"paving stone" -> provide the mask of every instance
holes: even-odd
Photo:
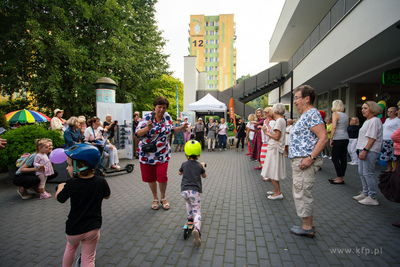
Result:
[[[292,184],[290,163],[286,161],[287,179],[281,181],[281,189],[285,197],[282,201],[269,201],[265,192],[273,188],[271,183],[262,181],[258,171],[254,170],[255,163],[242,154],[230,150],[221,152],[202,152],[202,161],[207,162],[208,178],[203,180],[202,208],[202,246],[194,249],[191,235],[184,241],[182,228],[186,219],[185,204],[180,194],[180,177],[177,172],[182,162],[186,160],[183,154],[173,153],[169,166],[167,197],[172,209],[154,211],[150,209],[152,198],[148,185],[141,181],[138,160],[120,160],[122,165],[132,161],[136,168],[132,173],[106,176],[112,192],[111,198],[103,203],[103,223],[96,256],[96,265],[101,266],[287,266],[396,266],[400,261],[400,255],[397,248],[400,247],[399,230],[391,226],[392,222],[399,221],[398,204],[390,202],[378,191],[379,206],[373,207],[360,205],[351,198],[360,191],[361,185],[356,166],[348,166],[344,186],[331,186],[326,179],[336,176],[332,162],[326,160],[318,173],[313,191],[315,206],[314,222],[317,230],[316,238],[312,239],[293,235],[288,230],[294,225],[301,225],[301,220],[297,217],[291,192]],[[60,266],[65,248],[65,221],[69,212],[69,203],[61,204],[53,199],[44,200],[37,199],[21,200],[12,181],[0,178],[0,214],[6,214],[0,218],[0,266]],[[332,249],[355,249],[360,247],[383,250],[379,255],[357,255],[353,253],[333,253]],[[46,190],[54,195],[54,184],[48,184]],[[378,174],[384,167],[376,165],[375,176],[377,181]]]

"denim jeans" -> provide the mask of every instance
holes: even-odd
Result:
[[[358,171],[360,176],[363,188],[363,194],[367,196],[369,196],[374,199],[376,199],[376,183],[374,177],[374,171],[376,163],[376,161],[380,153],[369,151],[366,156],[365,160],[361,160],[359,159]],[[360,154],[363,150],[359,150]]]
[[[225,150],[226,146],[227,135],[218,135],[219,141],[219,147],[220,149],[222,145],[223,150],[224,148]]]

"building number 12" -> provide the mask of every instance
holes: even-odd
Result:
[[[198,43],[198,47],[203,47],[203,40],[199,40]],[[195,48],[197,45],[197,40],[195,40],[193,42]]]

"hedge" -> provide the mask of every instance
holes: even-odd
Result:
[[[10,130],[0,137],[7,140],[7,144],[4,150],[0,150],[0,172],[8,172],[9,169],[15,168],[15,162],[22,154],[27,153],[33,153],[36,151],[35,142],[36,139],[47,138],[53,140],[53,149],[65,146],[63,135],[58,131],[52,130],[48,130],[47,126],[37,125],[27,125],[16,129]]]

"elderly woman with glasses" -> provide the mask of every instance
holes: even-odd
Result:
[[[312,190],[314,185],[316,173],[320,168],[323,162],[321,154],[328,140],[327,134],[323,120],[319,112],[313,105],[316,96],[314,88],[308,85],[303,85],[293,90],[294,98],[294,104],[297,110],[302,114],[290,132],[289,155],[291,162],[293,181],[293,196],[295,203],[297,214],[302,220],[302,226],[293,226],[290,230],[293,234],[310,237],[315,237],[315,229],[313,221],[314,211],[314,203],[312,195]]]

